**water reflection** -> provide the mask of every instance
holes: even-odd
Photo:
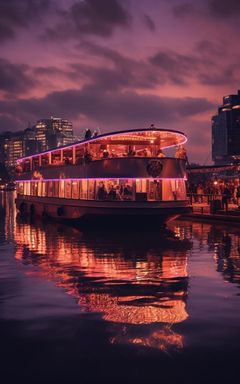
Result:
[[[40,278],[54,280],[58,286],[62,287],[70,294],[77,298],[81,313],[100,313],[104,320],[114,325],[114,331],[110,338],[111,343],[121,342],[139,344],[164,349],[170,347],[183,348],[183,337],[173,331],[173,324],[185,321],[188,316],[186,305],[188,284],[187,263],[187,252],[190,246],[189,241],[181,240],[170,234],[151,233],[145,234],[123,232],[121,233],[103,231],[99,233],[93,232],[84,233],[76,229],[57,224],[36,224],[18,221],[13,234],[17,245],[16,258],[26,264],[40,267],[39,272],[34,271]]]
[[[207,245],[207,251],[210,253],[214,260],[216,265],[216,270],[221,273],[225,281],[236,284],[240,287],[240,230],[239,226],[228,225],[219,223],[193,222],[180,221],[179,225],[185,229],[185,234],[187,233],[189,239],[194,240],[195,246],[197,246],[200,252],[204,251],[204,249]],[[176,231],[177,226],[175,226]]]
[[[0,230],[4,235],[4,241],[13,241],[15,245],[14,257],[24,270],[30,286],[38,279],[42,282],[48,294],[48,286],[45,282],[53,283],[75,299],[77,303],[75,307],[81,318],[88,322],[90,317],[96,324],[103,323],[106,328],[108,344],[120,344],[151,347],[162,351],[185,350],[191,341],[201,343],[201,336],[197,337],[199,330],[198,315],[206,321],[215,338],[212,343],[225,331],[230,329],[224,317],[218,327],[210,328],[219,320],[222,313],[233,319],[232,306],[222,299],[223,295],[230,294],[222,283],[223,279],[238,286],[240,281],[240,229],[224,225],[185,221],[174,221],[169,226],[172,232],[137,232],[132,229],[119,232],[105,228],[101,231],[84,231],[55,223],[27,222],[14,217],[14,195],[10,195],[0,198],[5,220],[0,220]],[[55,318],[54,308],[46,305],[44,314],[48,313],[48,318]],[[189,276],[189,263],[194,270],[194,276]],[[208,289],[212,289],[212,301],[209,302]],[[68,308],[63,306],[64,315],[69,316]],[[200,276],[200,280],[194,286],[195,276]],[[40,315],[43,311],[40,305],[37,310]],[[194,337],[191,332],[193,324],[195,331]],[[54,295],[51,300],[54,306]]]

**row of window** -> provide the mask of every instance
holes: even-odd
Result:
[[[96,144],[92,143],[91,145],[81,145],[45,153],[36,156],[30,157],[18,163],[16,169],[17,173],[28,172],[32,170],[38,170],[39,168],[43,168],[51,166],[55,166],[77,164],[81,164],[95,160],[120,157],[131,157],[135,156],[142,157],[164,157],[163,153],[160,150],[159,145],[133,145],[110,145]]]
[[[185,180],[178,180],[123,179],[103,179],[84,179],[78,180],[64,179],[58,180],[46,180],[17,182],[17,190],[18,194],[23,195],[46,197],[55,197],[71,199],[98,200],[141,200],[155,201],[184,200],[186,199]]]

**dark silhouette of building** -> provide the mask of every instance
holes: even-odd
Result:
[[[234,95],[230,95],[223,97],[223,103],[218,109],[218,114],[212,117],[212,158],[215,164],[224,164],[233,162],[240,159],[240,90],[238,90],[238,93]]]

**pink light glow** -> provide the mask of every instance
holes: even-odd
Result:
[[[173,180],[171,181],[178,180],[187,180],[187,178],[143,178],[139,179],[139,178],[126,177],[124,178],[73,178],[55,179],[38,179],[18,180],[14,181],[17,183],[26,182],[34,182],[53,181],[72,181],[91,180],[148,180],[152,181],[157,180]]]
[[[17,164],[27,159],[29,159],[50,153],[59,151],[61,150],[73,148],[77,146],[94,142],[100,139],[109,138],[113,136],[124,134],[125,135],[130,135],[134,133],[145,132],[143,131],[150,132],[167,132],[172,133],[183,138],[183,141],[177,144],[173,144],[168,146],[162,147],[162,149],[165,149],[185,144],[187,141],[187,137],[181,132],[172,130],[160,129],[156,129],[158,128],[150,130],[146,129],[145,129],[133,131],[121,131],[112,133],[108,133],[97,136],[88,140],[83,140],[77,143],[61,147],[56,148],[33,155],[24,157],[21,158],[16,160]]]

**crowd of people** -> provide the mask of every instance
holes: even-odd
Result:
[[[113,184],[107,187],[106,187],[104,182],[101,182],[98,188],[97,193],[97,198],[100,200],[109,200],[113,201],[118,200],[132,200],[133,193],[132,188],[129,184],[118,186],[120,185],[113,185]]]
[[[223,209],[228,210],[228,204],[232,204],[235,205],[240,206],[240,180],[236,179],[227,182],[223,180],[219,180],[213,179],[215,180],[209,180],[204,183],[188,183],[188,193],[190,194],[193,203],[209,203],[212,199],[216,199],[221,200],[222,206]]]

